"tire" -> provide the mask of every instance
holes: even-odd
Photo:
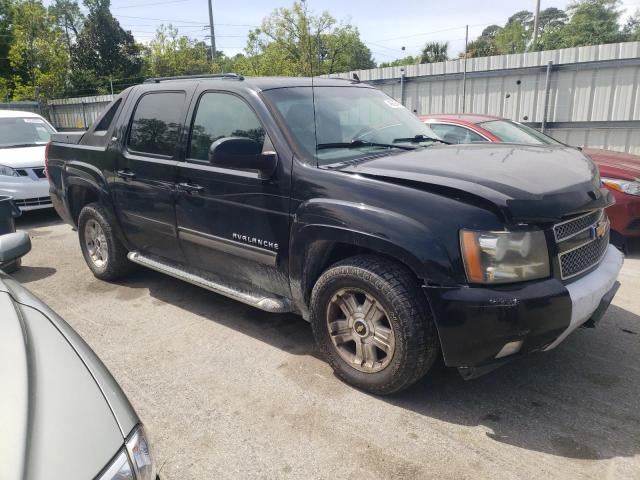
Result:
[[[78,232],[81,249],[85,260],[95,277],[102,280],[111,281],[124,277],[134,269],[134,264],[127,259],[127,250],[115,234],[109,222],[109,217],[104,206],[97,203],[91,203],[82,208],[78,221]]]
[[[312,291],[310,305],[310,317],[315,339],[320,349],[339,378],[356,387],[378,395],[393,394],[407,388],[424,376],[434,363],[439,353],[439,342],[436,329],[425,297],[412,273],[405,266],[388,259],[371,255],[363,255],[349,258],[331,266],[320,276]],[[377,306],[371,307],[374,300]]]

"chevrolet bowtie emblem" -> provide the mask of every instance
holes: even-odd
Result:
[[[607,219],[601,220],[595,227],[595,234],[596,238],[600,239],[600,238],[604,237],[608,230],[609,226],[609,222],[608,217]]]

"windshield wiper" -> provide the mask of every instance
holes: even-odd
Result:
[[[449,145],[452,143],[437,138],[428,136],[421,134],[412,137],[402,138],[398,138],[393,140],[394,143],[398,142],[402,142],[419,143],[427,141],[437,142]]]
[[[354,148],[359,148],[372,146],[375,147],[392,148],[406,150],[414,150],[415,147],[402,146],[394,144],[381,143],[365,141],[361,140],[354,140],[350,142],[342,142],[326,143],[318,144],[316,147],[317,150],[339,148],[345,148],[349,149]]]

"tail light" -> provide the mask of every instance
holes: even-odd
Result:
[[[44,173],[47,178],[49,177],[48,170],[49,153],[49,149],[52,142],[48,142],[45,148],[44,159]]]

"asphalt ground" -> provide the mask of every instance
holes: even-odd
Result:
[[[34,246],[15,277],[67,320],[98,354],[125,391],[148,430],[162,479],[275,478],[363,479],[367,478],[508,479],[640,479],[640,244],[635,244],[620,276],[622,286],[602,321],[596,329],[579,329],[554,351],[526,356],[474,381],[463,381],[455,370],[437,370],[409,390],[393,397],[374,397],[341,383],[315,351],[310,325],[297,316],[269,314],[158,273],[142,268],[127,280],[110,284],[95,279],[85,265],[75,232],[51,211],[28,213],[18,220],[18,228],[29,231]]]

